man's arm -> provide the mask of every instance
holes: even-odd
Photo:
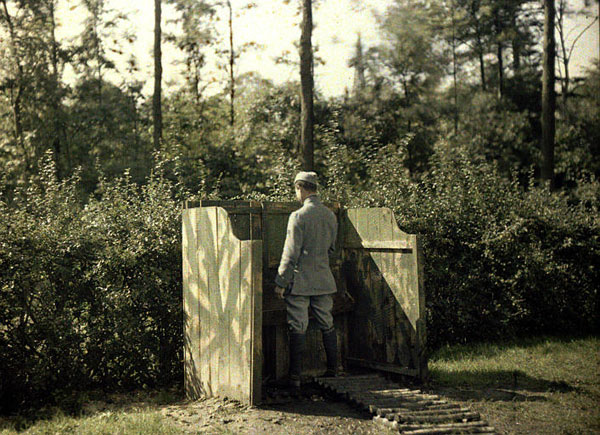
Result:
[[[276,285],[281,288],[287,288],[293,279],[294,270],[297,264],[301,251],[303,240],[303,231],[297,215],[296,213],[292,213],[288,221],[286,237],[277,276],[276,275],[275,281]]]

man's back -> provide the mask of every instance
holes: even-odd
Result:
[[[337,221],[335,215],[327,207],[323,205],[318,196],[312,195],[305,200],[302,208],[291,214],[289,218],[286,241],[279,270],[280,275],[287,276],[293,280],[292,294],[301,295],[314,295],[336,293],[336,287],[334,279],[329,266],[329,253],[333,252],[337,233]],[[290,273],[293,269],[293,279]]]

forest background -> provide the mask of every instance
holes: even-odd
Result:
[[[183,77],[160,98],[162,117],[158,142],[152,100],[142,89],[151,78],[143,75],[131,48],[136,35],[123,31],[128,17],[102,0],[0,0],[0,362],[0,407],[6,412],[65,398],[75,389],[157,387],[182,382],[182,315],[180,215],[184,199],[292,200],[291,178],[300,165],[300,87],[297,80],[275,81],[261,76],[260,71],[237,74],[237,62],[262,48],[251,42],[223,49],[222,41],[234,41],[236,17],[261,5],[247,3],[234,12],[231,1],[169,0],[179,31],[163,33],[161,41],[174,47]],[[358,35],[348,65],[355,79],[342,95],[315,94],[314,153],[325,199],[356,206],[385,206],[393,209],[402,230],[423,235],[427,300],[428,344],[431,350],[443,345],[537,334],[598,334],[600,308],[598,298],[600,166],[600,74],[597,58],[583,74],[573,75],[572,54],[578,38],[566,35],[565,18],[578,13],[597,14],[598,2],[556,2],[557,97],[554,177],[552,185],[540,180],[541,146],[542,2],[521,0],[391,0],[376,22],[381,41],[369,46]],[[87,11],[80,32],[71,38],[58,38],[59,8],[80,7]],[[296,47],[290,46],[276,61],[297,71]],[[224,10],[230,13],[224,35],[215,18]],[[219,77],[205,71],[210,58],[223,74]],[[315,70],[328,61],[315,49]],[[574,30],[576,36],[587,31],[587,25]]]

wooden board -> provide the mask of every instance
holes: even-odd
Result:
[[[183,295],[184,313],[184,385],[187,397],[198,397],[204,394],[199,374],[200,366],[200,324],[198,292],[198,264],[196,260],[197,242],[196,209],[182,211],[182,254],[183,286],[185,290]]]
[[[261,394],[262,336],[261,330],[262,316],[262,240],[241,240],[235,236],[232,221],[226,210],[220,207],[203,207],[185,210],[186,222],[195,220],[195,224],[186,223],[186,229],[191,225],[197,225],[196,243],[194,247],[186,240],[184,256],[196,259],[198,274],[197,296],[198,304],[198,339],[189,340],[190,350],[186,349],[186,355],[197,355],[198,361],[185,377],[200,383],[201,388],[187,390],[189,397],[220,395],[252,404],[259,403]],[[184,284],[184,300],[191,300],[190,293],[194,290],[188,285],[189,279]],[[188,301],[184,307],[191,317],[195,314]],[[249,217],[241,221],[250,225],[251,221]],[[190,335],[196,334],[196,330],[190,328]],[[191,249],[196,249],[196,255],[192,255]]]
[[[385,366],[396,365],[408,373],[418,373],[422,378],[426,373],[425,342],[425,305],[422,258],[417,236],[399,230],[392,211],[386,208],[347,209],[342,222],[344,234],[343,242],[346,282],[357,300],[357,306],[352,319],[355,326],[349,341],[359,343],[353,350],[352,357],[371,362],[373,366]]]

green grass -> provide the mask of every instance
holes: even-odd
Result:
[[[541,337],[496,344],[485,343],[481,344],[449,347],[438,350],[431,358],[429,364],[433,388],[439,389],[454,398],[465,402],[478,411],[502,433],[516,433],[581,434],[600,433],[600,338],[594,337],[573,339]]]
[[[158,411],[138,410],[129,410],[127,411],[112,412],[108,411],[91,416],[73,417],[63,415],[59,413],[49,420],[39,420],[23,432],[17,432],[14,428],[14,421],[12,424],[13,428],[0,428],[0,434],[5,435],[21,433],[34,435],[75,434],[104,434],[108,435],[119,434],[178,434],[183,433],[164,418]]]

